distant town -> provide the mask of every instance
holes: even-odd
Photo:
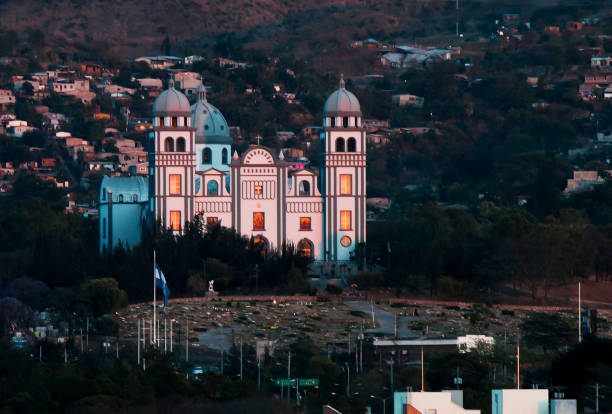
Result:
[[[303,12],[310,24],[291,16],[276,27],[259,27],[197,39],[159,26],[155,48],[132,41],[120,50],[109,41],[107,51],[89,36],[91,49],[33,25],[14,31],[19,13],[12,2],[0,6],[0,119],[0,408],[7,412],[155,412],[380,414],[547,414],[612,413],[612,8],[605,2],[537,2],[530,6],[431,1],[422,5],[348,1]],[[352,40],[338,25],[338,39],[326,43],[314,28],[339,18],[356,20]],[[421,26],[400,30],[391,15],[399,7]],[[75,0],[68,10],[90,7]],[[298,39],[311,24],[312,38]]]

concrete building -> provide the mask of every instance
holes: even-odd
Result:
[[[402,106],[407,106],[422,107],[424,103],[424,98],[422,97],[410,94],[393,94],[392,97],[392,101],[395,105]]]
[[[439,338],[435,339],[425,338],[404,340],[398,339],[374,339],[373,344],[377,352],[382,352],[383,358],[390,358],[394,360],[399,364],[420,358],[420,352],[423,348],[426,352],[443,353],[453,352],[464,353],[469,352],[481,346],[488,347],[492,347],[494,343],[494,338],[483,335],[468,335],[455,338]]]
[[[394,392],[393,413],[396,414],[480,414],[481,410],[467,410],[463,408],[463,390],[449,390],[438,392]]]
[[[547,389],[502,389],[500,390],[492,390],[492,414],[549,414],[549,398]]]
[[[577,414],[577,400],[573,399],[552,399],[550,402],[550,414]]]

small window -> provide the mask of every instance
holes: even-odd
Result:
[[[186,150],[186,142],[184,138],[183,137],[179,137],[177,140],[177,144],[176,148],[177,152],[185,152]]]
[[[302,239],[298,244],[298,253],[302,256],[311,260],[313,251],[313,246],[311,242],[305,239]]]
[[[169,179],[170,195],[181,195],[181,175],[179,174],[169,174]]]
[[[254,188],[254,194],[257,195],[262,195],[263,193],[263,186],[261,185],[255,185]]]
[[[209,229],[217,225],[218,225],[218,217],[207,217],[206,221],[206,225],[208,229]]]
[[[311,229],[311,218],[309,217],[300,217],[300,230],[305,231],[310,231]]]
[[[347,152],[356,152],[356,139],[354,138],[349,138],[347,144]]]
[[[350,246],[352,242],[351,238],[348,236],[343,236],[340,241],[341,245],[345,248]]]
[[[222,153],[222,164],[224,165],[228,164],[228,150],[225,148],[223,148]]]
[[[181,227],[181,211],[170,211],[170,226],[173,231],[180,231]]]
[[[207,195],[212,196],[217,196],[218,194],[218,185],[217,181],[212,180],[208,182],[207,187]]]
[[[343,195],[351,195],[352,193],[352,176],[349,174],[341,174],[340,177],[340,194]]]
[[[172,127],[176,128],[178,125],[178,121],[177,117],[172,117]]]
[[[336,149],[335,147],[336,152],[345,152],[345,142],[344,138],[337,138],[336,141]]]
[[[309,182],[304,180],[300,182],[299,193],[300,196],[309,196],[310,194],[310,184]]]
[[[335,127],[335,117],[331,117],[330,120],[331,127]]]
[[[254,212],[253,215],[253,230],[261,230],[259,231],[265,230],[265,213],[263,212]]]
[[[136,202],[138,201],[138,194],[133,194],[133,201]]]
[[[351,230],[351,211],[349,210],[341,210],[340,213],[340,230],[346,231]]]
[[[212,150],[209,148],[204,148],[202,154],[202,163],[205,164],[211,164],[212,162]]]
[[[164,127],[165,125],[165,121],[164,117],[160,117],[159,119],[159,123],[160,127]]]
[[[205,124],[205,130],[209,130],[209,125],[207,124]]]
[[[349,118],[347,117],[343,117],[343,126],[344,128],[348,128],[349,124]]]
[[[173,138],[169,138],[171,137],[165,139],[165,152],[174,152],[174,142]]]

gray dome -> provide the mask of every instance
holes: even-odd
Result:
[[[205,85],[201,85],[198,91],[198,101],[191,107],[192,115],[192,127],[196,129],[196,143],[223,144],[232,144],[233,140],[230,136],[228,125],[224,117],[218,109],[207,101]]]
[[[341,78],[340,83],[340,87],[329,96],[326,101],[324,107],[324,117],[349,116],[361,116],[360,104],[356,96],[352,93],[345,89],[344,79]]]
[[[175,89],[172,81],[170,82],[170,88],[160,93],[154,102],[153,107],[153,116],[190,116],[190,105],[186,96],[181,92]]]

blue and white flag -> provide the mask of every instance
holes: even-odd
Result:
[[[170,293],[170,291],[166,282],[166,280],[162,271],[160,267],[156,263],[155,268],[155,283],[157,287],[163,290],[164,298],[164,306],[162,310],[162,314],[164,314],[167,303],[167,300]]]

